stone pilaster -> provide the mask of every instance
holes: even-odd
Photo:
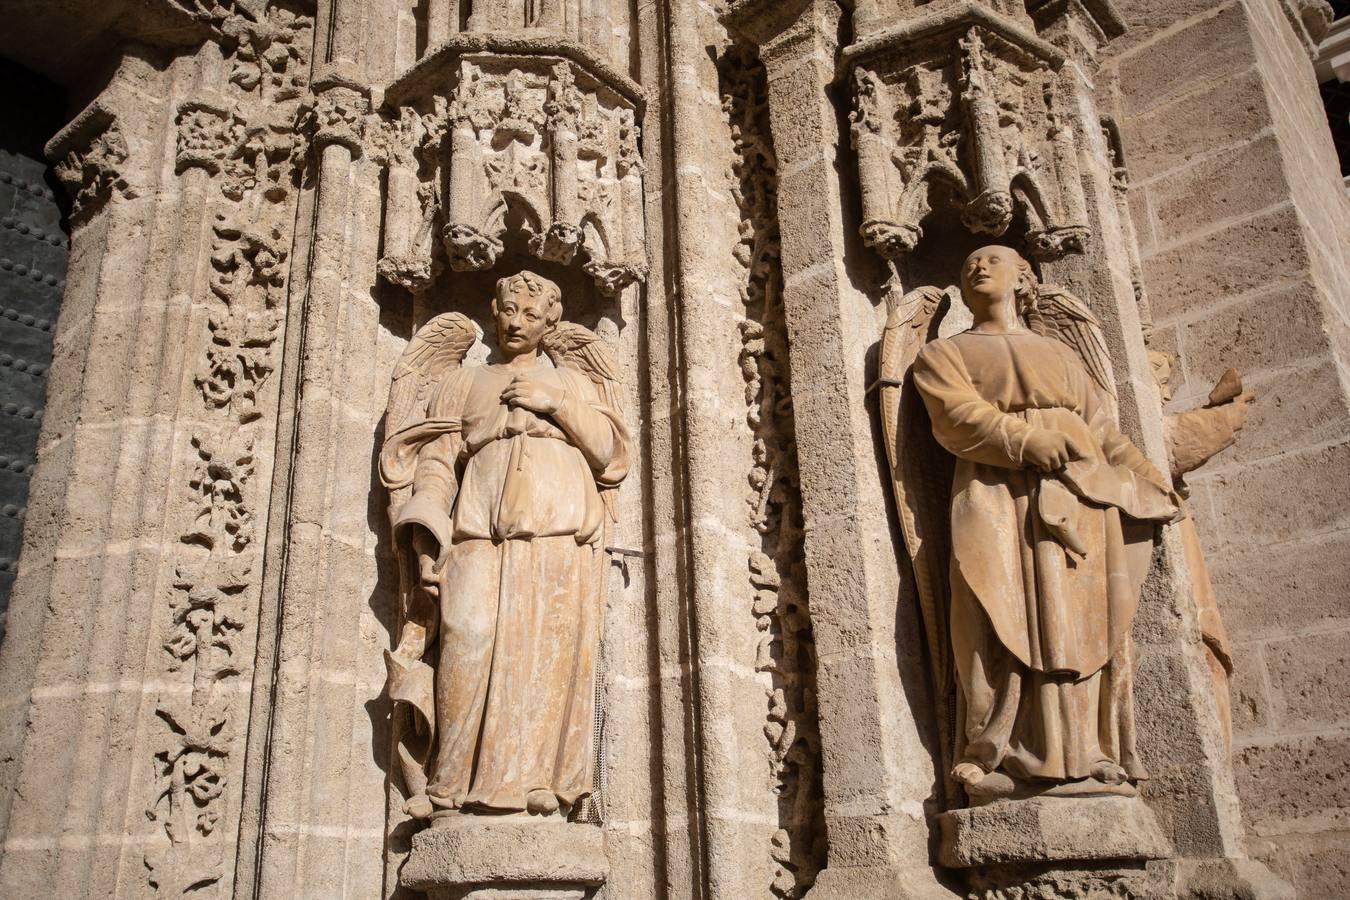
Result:
[[[840,9],[830,2],[800,2],[789,8],[748,3],[731,7],[728,27],[757,44],[767,72],[770,123],[778,162],[777,206],[782,235],[781,254],[805,532],[806,569],[818,664],[816,674],[822,753],[828,858],[811,897],[949,897],[928,864],[927,802],[937,783],[930,750],[932,714],[928,699],[904,684],[924,683],[922,649],[912,607],[896,605],[904,584],[898,571],[864,378],[858,366],[879,333],[877,313],[869,298],[855,288],[845,262],[863,249],[844,224],[846,202],[840,182],[838,116],[831,100]]]

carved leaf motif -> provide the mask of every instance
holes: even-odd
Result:
[[[812,683],[815,669],[814,640],[799,588],[804,579],[800,500],[782,304],[776,199],[777,163],[768,135],[765,72],[759,62],[740,49],[729,52],[722,69],[723,106],[736,152],[728,185],[741,213],[740,238],[732,253],[746,271],[741,296],[746,318],[740,325],[741,346],[738,360],[745,383],[746,420],[751,436],[747,497],[749,525],[762,536],[760,546],[749,555],[747,578],[758,639],[754,668],[763,675],[766,692],[764,733],[770,788],[784,817],[767,850],[773,864],[769,893],[778,898],[797,898],[807,893],[824,861],[819,777],[820,753]]]
[[[188,483],[189,490],[196,501],[196,513],[192,529],[182,537],[183,543],[196,543],[211,549],[219,547],[239,552],[251,543],[253,536],[253,513],[243,493],[255,470],[252,438],[246,438],[242,447],[233,451],[217,452],[210,449],[200,437],[193,437],[192,444],[198,453],[199,460]]]

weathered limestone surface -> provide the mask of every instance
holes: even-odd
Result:
[[[1345,711],[1323,687],[1346,643],[1345,565],[1316,562],[1343,559],[1345,468],[1350,436],[1346,289],[1350,273],[1343,230],[1348,208],[1331,145],[1313,138],[1323,119],[1307,48],[1279,1],[1223,4],[1121,3],[1122,12],[1137,23],[1109,62],[1130,181],[1129,199],[1153,322],[1149,346],[1176,355],[1174,406],[1192,408],[1228,366],[1238,367],[1255,400],[1240,441],[1190,477],[1192,506],[1233,653],[1233,764],[1248,830],[1247,848],[1310,897],[1337,891],[1345,875],[1345,798],[1334,791],[1291,792],[1287,775],[1300,782],[1345,757]]]
[[[693,0],[52,0],[0,12],[0,55],[62,85],[71,101],[47,157],[69,200],[70,253],[0,669],[0,895],[149,898],[642,898],[1243,897],[1336,896],[1346,878],[1350,712],[1340,676],[1350,658],[1350,274],[1347,202],[1308,60],[1326,12],[1318,0],[887,0],[700,3]],[[1196,441],[1186,523],[1162,525],[1131,628],[1138,769],[1086,797],[975,790],[955,769],[960,704],[942,675],[947,640],[895,481],[886,409],[904,382],[885,374],[881,336],[907,296],[944,310],[943,338],[971,324],[953,291],[968,253],[991,242],[1009,246],[1094,318],[1120,429],[1160,473],[1169,471],[1168,415],[1193,413],[1230,366],[1253,397],[1238,440]],[[566,315],[613,364],[592,383],[627,424],[630,472],[603,492],[607,526],[595,550],[585,642],[564,652],[594,666],[596,715],[566,745],[595,765],[570,788],[531,784],[524,805],[485,811],[433,783],[492,761],[399,765],[419,733],[387,690],[385,656],[407,631],[407,567],[437,556],[390,521],[408,485],[381,483],[391,380],[437,316],[489,335],[461,352],[466,370],[489,362],[496,281],[528,270],[558,287]],[[501,756],[564,714],[548,706],[528,728],[475,750]],[[513,675],[557,647],[524,638],[502,652]],[[566,418],[530,381],[537,441]],[[1232,708],[1215,697],[1217,646],[1230,656]],[[1149,357],[1170,356],[1172,399],[1159,397]],[[436,638],[406,661],[441,665]],[[439,794],[466,811],[430,818]]]

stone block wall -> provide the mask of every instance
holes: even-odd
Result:
[[[1350,799],[1340,774],[1350,754],[1350,713],[1340,676],[1350,650],[1350,410],[1350,271],[1344,239],[1348,205],[1309,58],[1308,34],[1299,32],[1279,0],[1214,3],[1122,2],[1132,29],[1108,64],[1131,182],[1130,202],[1153,324],[1150,347],[1175,355],[1173,408],[1198,406],[1226,367],[1236,367],[1257,399],[1239,442],[1188,479],[1220,606],[1234,645],[1234,767],[1248,830],[1248,850],[1295,884],[1303,897],[1333,896],[1350,870]]]

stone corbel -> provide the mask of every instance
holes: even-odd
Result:
[[[644,101],[640,88],[580,45],[558,37],[468,33],[455,35],[393,82],[385,91],[386,115],[402,116],[415,110],[436,120],[448,136],[436,138],[434,174],[389,162],[391,203],[396,193],[405,219],[409,190],[429,190],[435,199],[422,207],[441,217],[439,235],[451,270],[472,271],[492,268],[512,241],[521,241],[534,257],[565,265],[580,262],[604,294],[614,294],[647,276],[637,119]],[[394,234],[386,234],[386,257],[381,264],[381,276],[399,285],[408,279],[396,260],[403,224],[395,224]],[[446,172],[442,194],[439,172]]]
[[[923,220],[931,211],[930,189],[941,186],[970,232],[998,237],[1006,233],[1019,212],[1026,223],[1030,254],[1044,261],[1082,250],[1090,235],[1077,159],[1078,147],[1055,86],[1066,56],[1030,30],[1030,18],[963,3],[914,17],[867,36],[843,52],[843,68],[852,84],[852,140],[858,159],[863,218],[860,230],[865,243],[889,261],[913,251],[923,236]]]
[[[128,157],[127,144],[116,121],[116,116],[96,100],[46,144],[45,152],[72,201],[71,221],[78,224],[88,220],[115,196],[134,197],[135,193],[122,174],[122,168]]]

